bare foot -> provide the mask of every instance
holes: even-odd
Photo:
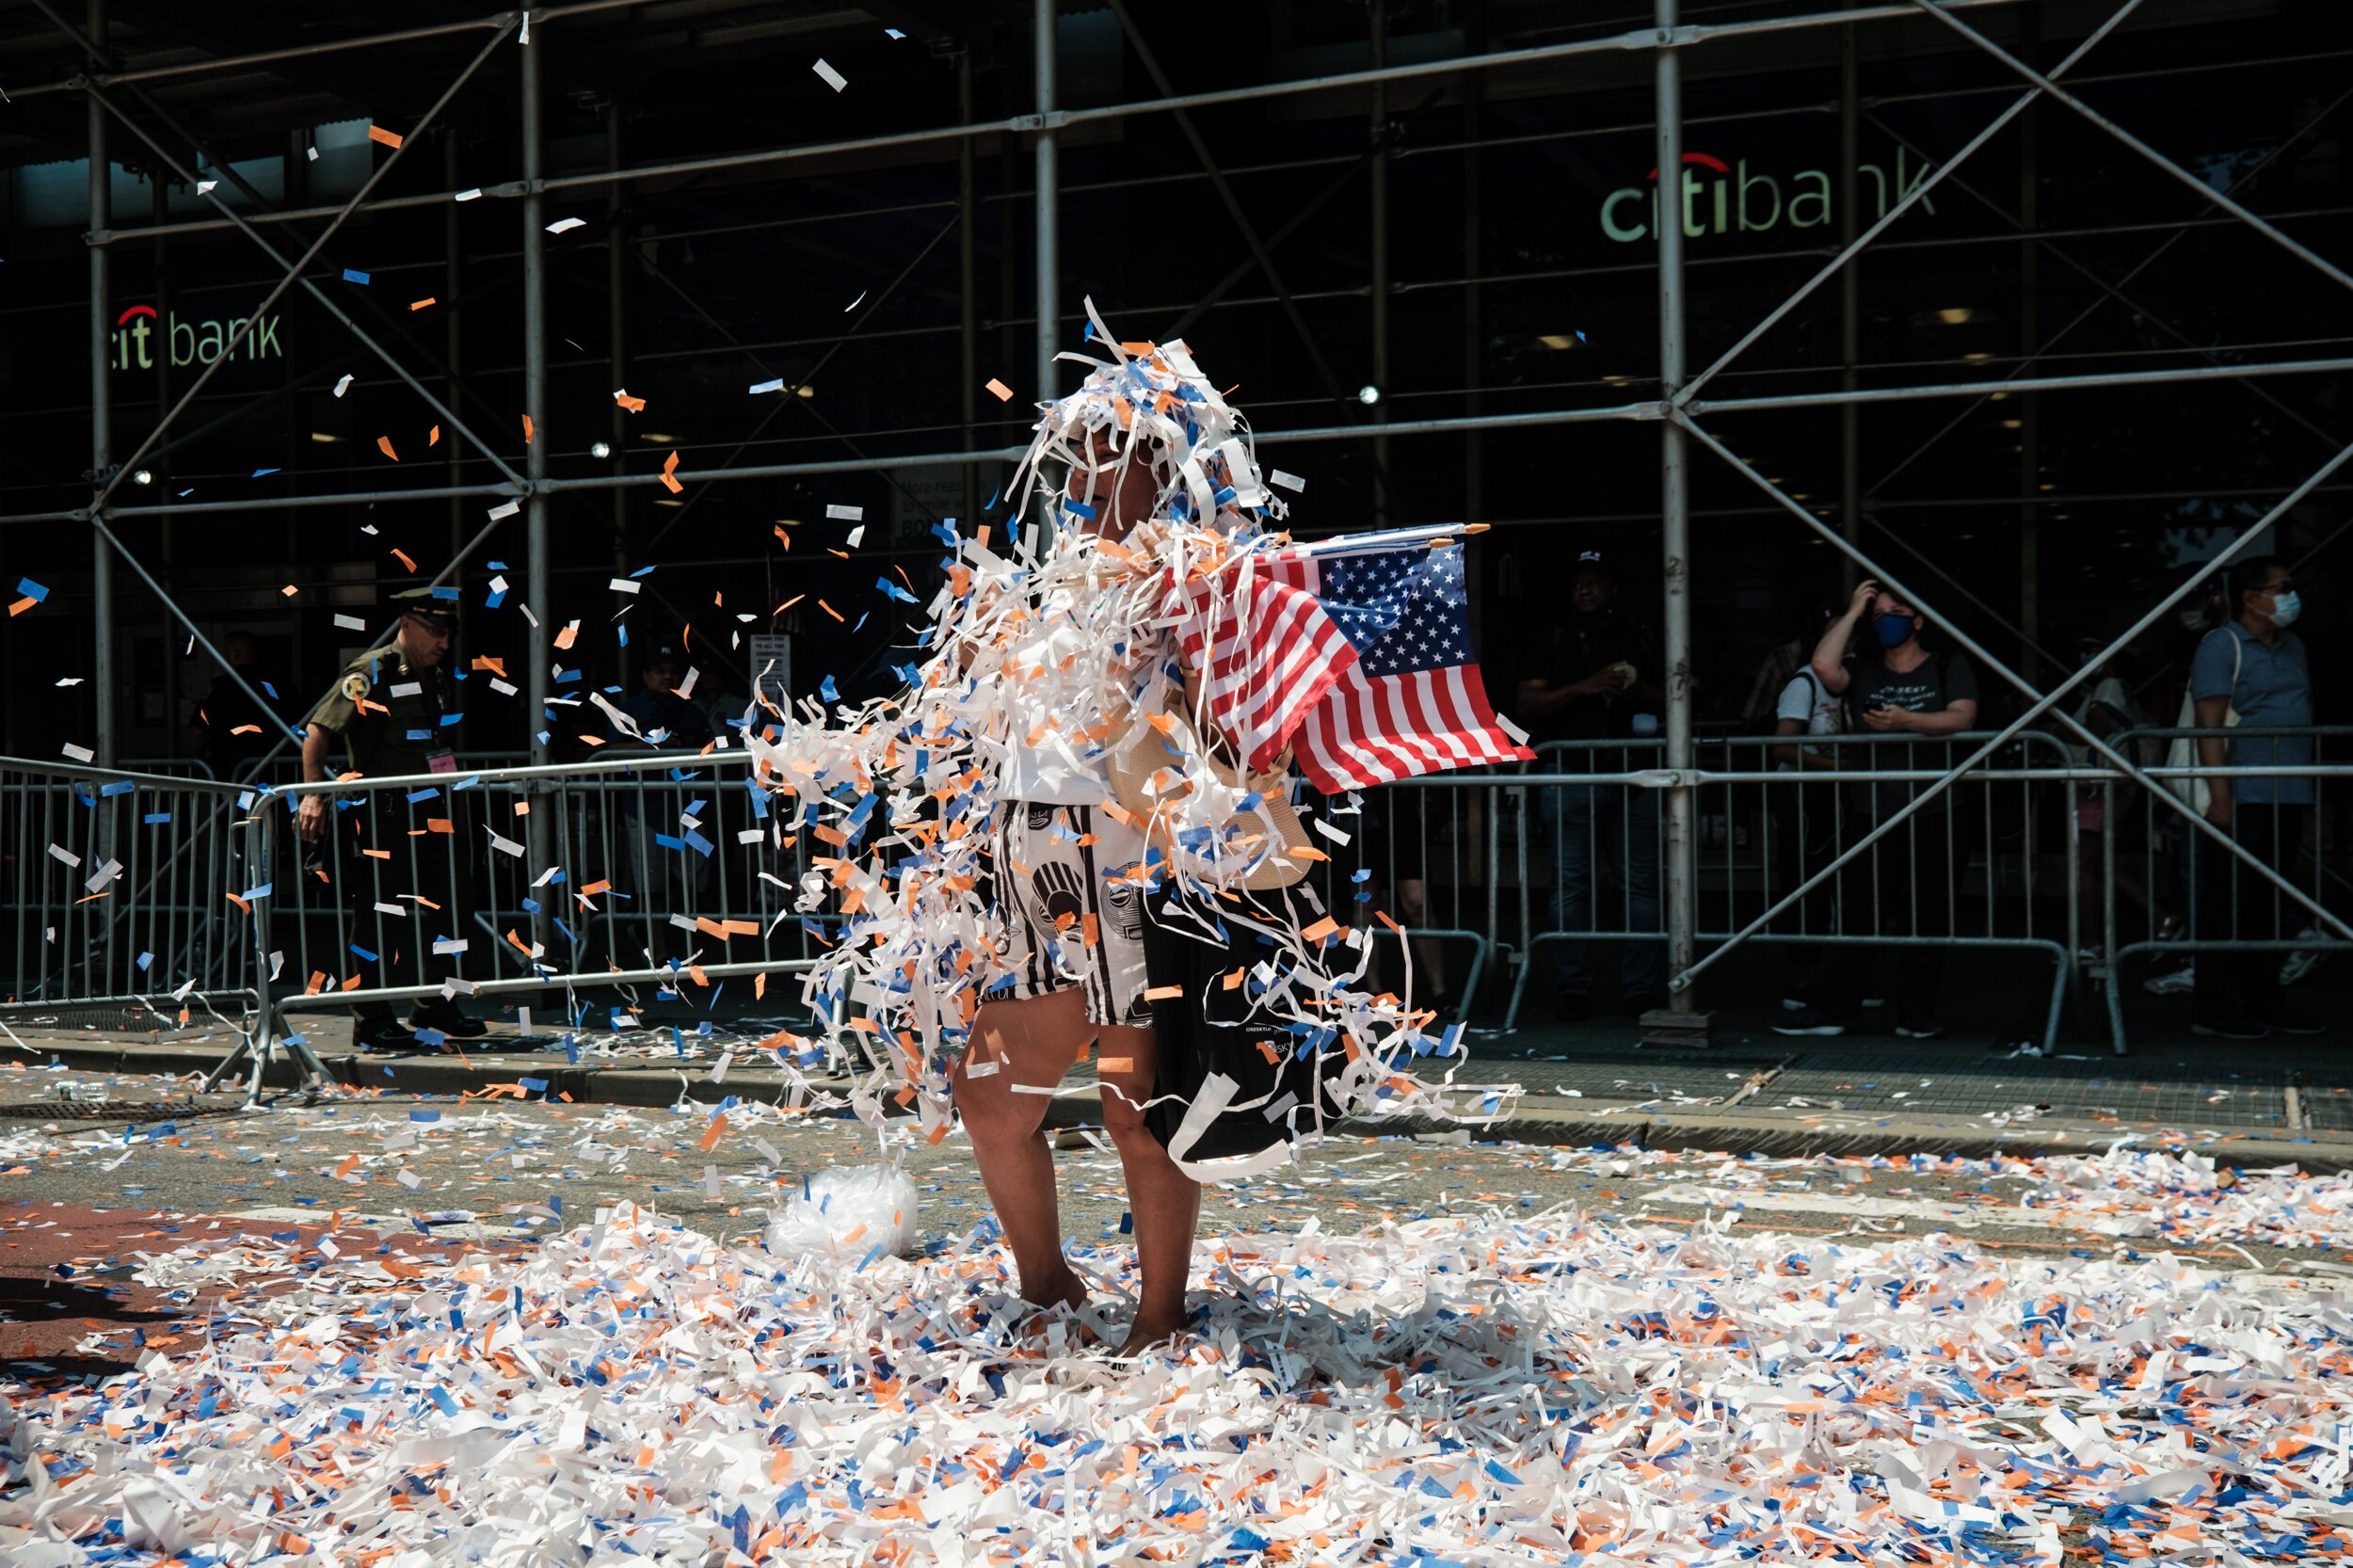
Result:
[[[1073,1272],[1064,1266],[1058,1277],[1043,1283],[1038,1291],[1023,1290],[1023,1299],[1034,1306],[1048,1310],[1058,1306],[1066,1306],[1076,1311],[1086,1306],[1089,1299],[1084,1288]]]
[[[1167,1319],[1139,1317],[1130,1326],[1128,1336],[1114,1354],[1121,1357],[1136,1356],[1157,1348],[1170,1344],[1183,1336],[1187,1328],[1187,1320],[1181,1317]]]

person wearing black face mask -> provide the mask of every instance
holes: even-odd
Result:
[[[1940,739],[1970,728],[1977,715],[1977,689],[1971,665],[1959,656],[1931,655],[1918,640],[1924,620],[1917,611],[1872,580],[1860,583],[1846,612],[1828,626],[1814,652],[1812,669],[1829,692],[1845,697],[1852,730],[1869,734],[1915,736],[1932,744],[1881,744],[1861,749],[1865,765],[1896,770],[1948,765],[1950,747]],[[1949,829],[1947,796],[1939,795],[1850,865],[1841,899],[1846,929],[1929,938],[1948,934],[1954,858],[1961,853]],[[1933,1039],[1945,1032],[1935,1017],[1944,947],[1935,941],[1919,941],[1902,948],[1897,1033],[1908,1038]],[[1849,843],[1911,800],[1923,786],[1908,782],[1864,783],[1849,789],[1844,840]],[[1857,963],[1841,977],[1842,1002],[1860,995],[1866,965]],[[1849,652],[1866,621],[1868,641],[1863,651]]]

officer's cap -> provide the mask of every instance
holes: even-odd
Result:
[[[416,617],[436,630],[447,632],[455,630],[458,590],[453,586],[439,587],[419,587],[395,591],[387,596],[390,607],[404,615]]]

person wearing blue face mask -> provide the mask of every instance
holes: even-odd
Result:
[[[1845,699],[1850,732],[1919,738],[1920,744],[1892,739],[1857,749],[1865,768],[1898,770],[1948,766],[1951,747],[1942,739],[1971,728],[1977,716],[1977,689],[1972,666],[1961,657],[1932,654],[1919,641],[1925,618],[1912,606],[1870,579],[1859,584],[1846,612],[1828,625],[1813,654],[1812,670],[1829,692]],[[1843,930],[1912,937],[1902,949],[1896,1031],[1905,1038],[1934,1039],[1945,1033],[1936,1016],[1945,947],[1934,938],[1950,935],[1954,860],[1966,853],[1950,829],[1949,795],[1939,795],[1851,863],[1842,888]],[[1922,785],[1901,781],[1860,783],[1849,788],[1841,841],[1849,844],[1911,801]],[[1836,1016],[1861,997],[1867,963],[1846,965],[1827,1011]]]
[[[2225,737],[2227,725],[2245,729],[2307,728],[2313,723],[2309,664],[2303,641],[2289,629],[2300,616],[2301,599],[2292,570],[2275,556],[2241,560],[2229,570],[2228,591],[2233,618],[2205,635],[2193,660],[2189,688],[2201,763],[2207,767],[2294,767],[2313,764],[2316,747],[2310,733]],[[2325,1027],[2289,1012],[2280,989],[2281,955],[2276,950],[2203,952],[2196,959],[2193,1032],[2225,1039],[2254,1040],[2274,1033],[2317,1035]],[[2310,775],[2206,778],[2205,817],[2266,865],[2292,875],[2301,863],[2316,795]],[[2216,843],[2200,842],[2194,867],[2195,931],[2201,940],[2271,941],[2281,937],[2282,895],[2260,873]]]

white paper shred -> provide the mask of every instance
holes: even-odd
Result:
[[[821,57],[814,62],[811,70],[838,93],[847,87],[847,78]]]

